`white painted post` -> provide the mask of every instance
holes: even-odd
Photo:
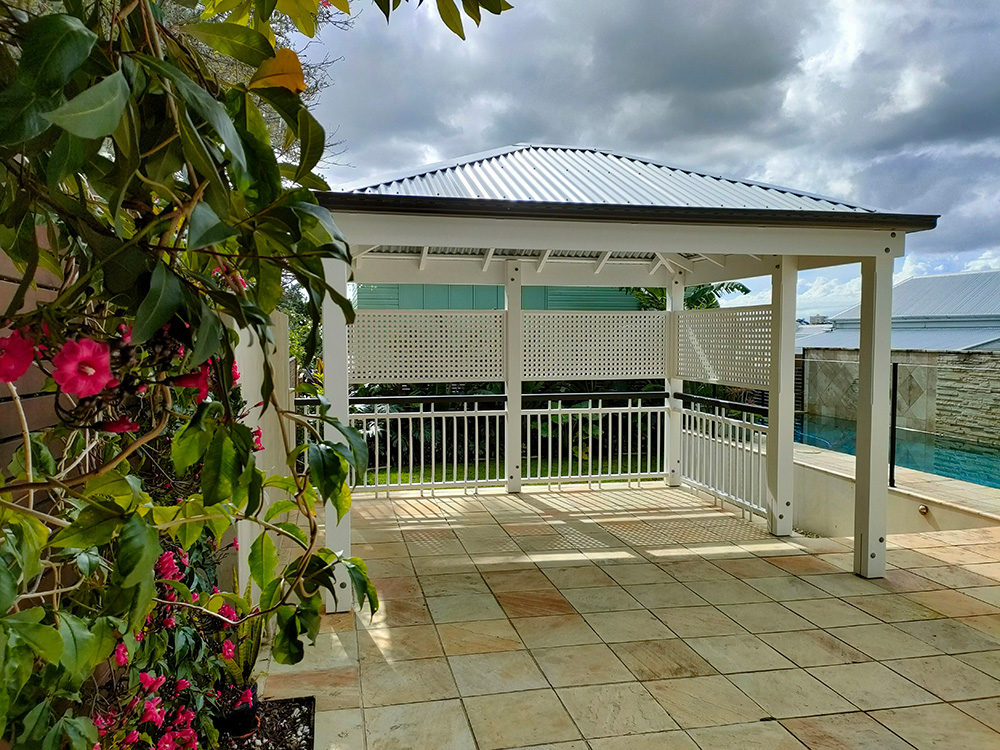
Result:
[[[331,404],[330,414],[348,424],[347,328],[343,314],[338,305],[330,299],[324,299],[322,315],[323,337],[324,394]],[[326,547],[343,556],[351,556],[351,515],[350,510],[337,525],[334,512],[329,505],[325,514],[325,527]],[[338,594],[335,599],[328,591],[325,595],[326,612],[349,612],[353,605],[353,588],[347,573],[342,566],[336,566],[335,582]],[[331,287],[346,297],[348,266],[340,260],[325,259],[323,263],[326,278]],[[342,438],[333,427],[327,426],[324,432],[326,439],[337,440]]]
[[[667,438],[667,465],[666,482],[668,486],[676,487],[681,485],[681,467],[682,419],[683,400],[672,396],[683,392],[683,379],[677,378],[677,366],[678,342],[676,334],[676,314],[684,310],[684,296],[685,286],[682,273],[676,273],[665,293],[669,303],[670,316],[667,339],[668,377],[664,385],[670,395],[667,401],[669,408],[669,428]]]
[[[889,402],[891,346],[891,306],[893,258],[887,255],[862,260],[862,287],[857,415],[854,562],[854,572],[865,578],[883,577],[886,568],[885,543],[888,494],[888,464],[890,407]]]
[[[505,329],[505,389],[507,397],[507,416],[505,442],[505,454],[506,490],[511,493],[519,492],[521,488],[521,450],[522,440],[521,409],[523,366],[523,326],[522,303],[522,265],[520,261],[506,261],[505,266],[505,306],[506,310]]]
[[[782,256],[776,263],[772,276],[772,343],[767,446],[767,460],[769,499],[768,516],[770,533],[779,536],[791,535],[793,518],[794,432],[794,367],[796,296],[798,256]]]

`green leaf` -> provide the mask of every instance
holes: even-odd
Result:
[[[278,609],[278,621],[279,627],[275,633],[272,645],[272,655],[277,662],[283,664],[296,664],[301,661],[304,655],[304,648],[299,636],[300,630],[294,607],[284,606]]]
[[[195,335],[195,344],[192,356],[192,364],[196,366],[200,365],[216,354],[222,342],[225,332],[222,322],[216,312],[203,303],[201,310],[199,326]]]
[[[71,614],[64,612],[58,612],[58,630],[63,642],[64,647],[59,662],[73,675],[79,680],[91,666],[97,643],[96,637],[91,633],[87,622]]]
[[[295,179],[298,180],[311,173],[311,172],[322,156],[325,146],[325,132],[323,128],[307,109],[303,108],[298,112],[298,129],[297,133],[300,143],[300,155],[299,164],[295,174]]]
[[[308,538],[305,531],[296,524],[287,521],[285,522],[274,523],[275,527],[280,528],[300,542],[304,546],[308,546]]]
[[[284,163],[280,163],[279,168],[281,177],[294,181],[303,187],[313,190],[329,191],[330,187],[328,183],[318,176],[312,173],[299,175],[298,167]]]
[[[158,542],[158,536],[156,528],[147,523],[139,514],[133,514],[126,523],[119,536],[118,552],[115,568],[121,579],[122,588],[130,588],[146,580],[153,581],[153,567],[162,550]]]
[[[46,172],[46,180],[50,189],[54,189],[66,177],[82,170],[86,158],[81,139],[69,132],[63,132],[53,148]]]
[[[50,547],[83,549],[108,544],[123,524],[123,516],[119,510],[95,504],[89,505],[82,510],[75,521],[68,527],[59,530],[49,543]]]
[[[61,635],[55,628],[31,621],[35,616],[22,618],[17,615],[26,615],[30,610],[1,619],[0,624],[4,624],[13,633],[26,643],[40,658],[51,663],[58,663],[63,651],[63,643]]]
[[[177,540],[185,550],[189,550],[200,537],[205,526],[205,521],[198,521],[192,520],[177,527]],[[205,514],[203,503],[193,500],[186,500],[181,505],[181,509],[180,518],[193,519]]]
[[[379,609],[379,601],[375,587],[369,577],[365,563],[358,557],[344,558],[343,563],[349,574],[353,583],[358,606],[362,609],[367,598],[372,616]]]
[[[78,95],[53,111],[46,113],[45,117],[58,126],[81,138],[102,138],[111,134],[116,130],[121,119],[130,91],[124,76],[119,70]]]
[[[298,506],[294,501],[288,500],[282,500],[272,504],[266,512],[264,518],[265,522],[270,522],[279,515],[297,510]]]
[[[175,434],[171,444],[171,457],[176,471],[180,474],[184,474],[192,466],[201,459],[207,450],[215,433],[215,426],[207,423],[202,419],[197,418],[199,413],[203,413],[207,410],[200,408],[195,418],[191,420]],[[203,402],[202,406],[208,402]]]
[[[178,278],[163,262],[158,262],[153,272],[148,293],[138,308],[132,332],[132,336],[134,344],[142,344],[171,320],[181,307],[183,300],[183,287]]]
[[[234,486],[239,477],[240,471],[236,461],[235,446],[225,430],[219,429],[215,434],[205,454],[201,477],[202,492],[204,504],[210,506],[230,498],[233,494]]]
[[[328,417],[323,420],[340,432],[342,436],[346,438],[350,447],[350,454],[349,461],[357,474],[363,475],[367,469],[368,463],[368,443],[358,431],[344,424],[334,417]]]
[[[481,19],[479,0],[463,0],[463,8],[467,16],[473,20],[478,27],[480,25]]]
[[[13,605],[18,593],[18,586],[17,581],[6,564],[0,559],[0,615],[6,614]]]
[[[181,29],[203,42],[216,51],[233,58],[249,66],[257,67],[265,60],[274,56],[274,48],[265,36],[259,32],[245,26],[233,23],[213,23],[203,22],[185,26]]]
[[[255,540],[251,546],[248,561],[250,574],[254,581],[260,588],[264,588],[274,576],[274,572],[278,562],[277,547],[265,530]]]
[[[21,54],[19,77],[27,86],[40,93],[49,93],[62,88],[69,80],[72,75],[89,56],[98,37],[75,17],[63,14],[47,14],[37,18],[27,24]]]
[[[198,203],[192,211],[188,228],[187,245],[189,249],[200,249],[220,242],[237,234],[236,230],[221,221],[209,205],[205,203]]]
[[[339,492],[347,476],[347,465],[331,443],[325,441],[321,443],[314,443],[309,446],[308,453],[309,476],[310,480],[325,501]]]
[[[464,40],[465,36],[460,12],[455,4],[454,0],[437,0],[437,6],[441,19],[450,30]]]

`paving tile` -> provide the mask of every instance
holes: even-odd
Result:
[[[693,606],[704,606],[707,602],[682,583],[652,583],[625,586],[627,591],[647,608],[683,607]]]
[[[949,702],[1000,696],[1000,681],[951,656],[942,655],[884,662],[885,665],[944,700]]]
[[[799,576],[830,574],[842,572],[838,567],[813,555],[791,555],[789,556],[769,557],[768,562],[789,573]]]
[[[791,601],[784,603],[786,607],[808,620],[820,628],[829,628],[842,626],[875,624],[879,621],[870,615],[845,602],[838,599],[827,598],[823,599]]]
[[[941,653],[937,648],[900,630],[896,626],[885,624],[876,624],[829,629],[829,633],[871,657],[878,660],[932,655]]]
[[[874,711],[871,716],[920,750],[927,748],[984,748],[1000,747],[1000,734],[951,705],[943,704]]]
[[[357,708],[361,706],[361,699],[358,667],[355,665],[315,671],[298,671],[268,676],[265,683],[264,696],[268,698],[279,699],[308,696],[315,696],[317,711],[327,711],[339,709]]]
[[[651,563],[638,563],[640,564],[617,565],[606,565],[601,568],[620,585],[625,586],[643,584],[670,583],[675,580],[660,567]]]
[[[482,573],[486,583],[494,593],[515,591],[536,590],[550,590],[554,587],[548,578],[540,571],[536,569],[528,570],[486,572]]]
[[[589,743],[592,750],[698,750],[698,747],[685,731],[670,731],[639,735],[593,739]]]
[[[556,691],[585,738],[591,738],[629,735],[677,729],[677,725],[663,708],[639,682],[613,684],[562,688]]]
[[[892,708],[937,702],[937,697],[878,662],[818,667],[807,670],[815,677],[863,710]]]
[[[469,555],[465,554],[456,554],[452,555],[443,555],[412,558],[412,563],[415,573],[420,576],[453,573],[471,573],[476,572],[476,567]]]
[[[852,573],[834,573],[836,574],[807,576],[803,580],[831,595],[839,597],[869,595],[884,594],[886,590],[871,581],[860,577]]]
[[[990,637],[1000,639],[1000,615],[980,615],[982,616],[962,617],[959,621],[985,634]]]
[[[774,601],[786,601],[804,599],[822,598],[826,595],[824,591],[802,578],[794,576],[783,575],[778,577],[751,579],[745,582]]]
[[[725,674],[729,673],[770,670],[795,667],[792,663],[755,635],[740,635],[684,639],[687,644],[718,671]]]
[[[762,603],[727,605],[720,605],[719,609],[747,630],[753,633],[758,633],[800,630],[806,630],[814,627],[807,621],[775,601]]]
[[[914,591],[924,591],[943,588],[943,586],[922,576],[917,575],[907,570],[896,569],[887,571],[883,577],[876,579],[872,579],[872,583],[888,591],[896,593],[904,593]]]
[[[384,543],[363,543],[353,546],[352,553],[362,557],[366,560],[371,560],[391,558],[402,558],[408,555],[407,547],[405,543],[401,542],[386,542]]]
[[[353,631],[322,633],[318,635],[316,643],[305,647],[305,656],[311,671],[356,666],[358,659],[358,634]],[[272,660],[268,670],[271,676],[299,673],[302,669],[302,663],[290,665],[282,664]]]
[[[554,691],[550,689],[472,697],[463,700],[480,750],[491,750],[579,739],[580,734]],[[434,744],[409,746],[435,748]],[[462,749],[467,750],[473,746],[471,742]]]
[[[964,589],[962,593],[974,597],[994,606],[1000,607],[1000,585],[990,585],[988,586],[969,588]]]
[[[366,709],[365,714],[368,750],[411,750],[416,747],[433,748],[437,750],[468,750],[475,745],[461,702],[457,700],[439,701],[399,705]],[[349,750],[358,750],[355,745]]]
[[[675,636],[662,622],[651,613],[646,610],[632,610],[619,612],[591,613],[584,616],[587,622],[601,638],[605,643],[612,643],[643,640],[655,640],[669,638]]]
[[[785,718],[851,711],[854,707],[843,698],[809,673],[800,669],[752,672],[729,675],[729,680],[771,715],[777,718]]]
[[[397,578],[382,578],[377,581],[378,596],[380,601],[384,601],[392,599],[412,599],[419,598],[423,593],[418,580],[415,576],[405,576]]]
[[[875,596],[845,597],[844,601],[873,616],[884,622],[896,622],[933,619],[941,617],[940,613],[923,606],[901,594],[882,594]]]
[[[608,569],[621,566],[642,563],[644,559],[635,549],[623,547],[612,547],[614,548],[582,549],[586,559],[597,564],[610,574]]]
[[[805,747],[786,729],[777,722],[760,722],[755,724],[735,724],[728,726],[719,726],[693,730],[688,732],[702,750],[801,750]]]
[[[432,575],[418,577],[424,596],[429,597],[468,595],[473,594],[489,594],[490,590],[479,573],[461,573]]]
[[[458,691],[446,658],[431,658],[390,663],[367,662],[362,665],[362,698],[364,707],[390,705],[458,697]]]
[[[1000,732],[1000,698],[989,698],[974,701],[953,703],[954,706],[994,730]]]
[[[384,578],[409,577],[413,577],[415,572],[409,557],[401,557],[403,558],[381,559],[366,561],[367,569],[372,580],[376,582]]]
[[[355,750],[364,746],[364,722],[361,709],[349,709],[316,711],[314,718],[314,750]]]
[[[591,563],[583,566],[557,567],[546,568],[544,572],[551,582],[560,589],[569,588],[579,588],[597,586],[609,586],[616,585],[615,581],[597,565]]]
[[[502,618],[505,614],[492,594],[470,594],[462,596],[449,596],[427,597],[427,605],[433,620],[437,624],[457,622],[477,621]]]
[[[548,687],[548,683],[527,651],[512,651],[506,652],[453,656],[448,659],[460,693],[462,697],[505,692],[514,692]]]
[[[628,669],[641,681],[691,677],[715,674],[716,670],[679,638],[671,639],[612,644],[611,648]]]
[[[955,657],[961,661],[974,667],[982,672],[1000,680],[1000,650],[964,654],[960,654]]]
[[[389,662],[443,656],[443,651],[434,625],[421,625],[395,628],[372,629],[359,632],[359,656],[362,661],[372,660]]]
[[[684,560],[675,562],[662,563],[661,568],[675,579],[682,582],[703,581],[735,580],[732,576],[707,560]]]
[[[873,719],[862,713],[848,713],[782,720],[781,724],[808,747],[817,750],[911,750],[912,746],[902,740]]]
[[[705,636],[741,634],[747,632],[742,627],[715,607],[709,606],[699,606],[701,607],[669,608],[651,610],[660,619],[679,637],[701,637]]]
[[[952,654],[1000,649],[1000,639],[990,637],[963,623],[950,619],[934,620],[898,623],[896,627],[945,653]]]
[[[455,623],[438,625],[437,629],[444,651],[447,656],[477,653],[486,653],[519,650],[525,647],[516,631],[507,619]]]
[[[557,590],[543,591],[517,591],[497,593],[496,598],[506,615],[511,618],[535,617],[571,614],[576,611],[572,604],[565,599]]]
[[[766,633],[758,635],[763,641],[800,667],[809,667],[864,662],[870,658],[860,651],[846,644],[826,631],[820,630],[799,630],[786,632]]]
[[[367,611],[359,612],[357,616],[358,625],[363,628],[373,628],[396,627],[415,625],[428,624],[432,622],[430,613],[423,599],[399,599],[380,602],[379,610],[370,617]]]
[[[784,570],[760,558],[753,557],[744,559],[720,560],[714,562],[719,568],[742,580],[757,578],[779,577],[785,574]]]
[[[462,555],[466,553],[466,549],[458,539],[439,539],[423,541],[407,542],[406,547],[409,554],[412,558],[443,555]]]
[[[916,592],[905,594],[905,597],[946,617],[964,617],[984,615],[1000,615],[1000,609],[979,599],[968,595],[963,592],[949,589],[924,592]]]
[[[989,578],[970,571],[965,567],[954,565],[946,565],[942,566],[912,569],[909,571],[951,588],[964,588],[993,585],[994,581]]]
[[[714,605],[765,602],[769,601],[768,597],[742,581],[734,579],[727,581],[697,581],[686,584],[689,588],[706,601]]]
[[[579,614],[511,619],[513,624],[524,643],[529,649],[596,643],[600,643],[601,639],[584,619]]]
[[[588,588],[561,589],[560,593],[570,602],[577,611],[583,613],[594,612],[619,611],[633,609],[641,609],[642,605],[620,586],[601,586]]]
[[[530,652],[553,687],[562,687],[617,682],[629,682],[635,679],[630,671],[606,644],[589,644],[583,645],[538,649],[534,649]]]

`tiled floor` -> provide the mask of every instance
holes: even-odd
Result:
[[[272,666],[264,688],[267,696],[317,695],[319,750],[497,750],[509,748],[588,750],[847,748],[1000,748],[1000,528],[889,537],[891,572],[883,579],[865,581],[850,574],[850,539],[771,538],[761,527],[720,510],[682,490],[641,490],[354,500],[354,553],[366,559],[383,601],[376,616],[328,615],[318,644],[296,668]]]

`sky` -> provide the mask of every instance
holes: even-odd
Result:
[[[942,215],[937,229],[908,236],[906,257],[896,263],[897,277],[1000,268],[1000,3],[995,0],[697,0],[511,0],[515,8],[499,17],[484,14],[479,29],[467,21],[465,42],[443,27],[433,2],[403,4],[388,25],[379,11],[360,0],[353,29],[324,29],[306,55],[338,59],[328,70],[333,84],[322,92],[315,109],[326,129],[344,141],[345,152],[321,170],[333,187],[520,142],[609,149],[700,172],[776,184],[886,211]],[[859,267],[851,266],[799,273],[798,316],[836,313],[860,301]],[[738,304],[760,304],[769,301],[769,280],[758,278]]]

